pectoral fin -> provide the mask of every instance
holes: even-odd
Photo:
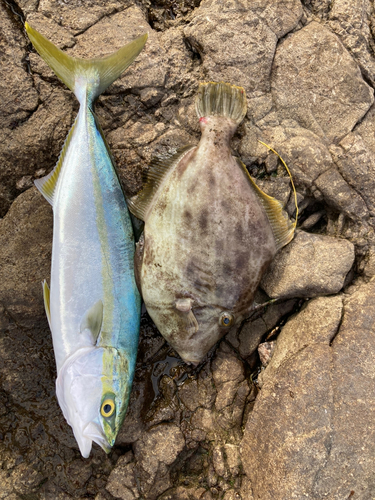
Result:
[[[278,250],[290,242],[293,238],[296,225],[290,219],[288,215],[279,201],[263,192],[257,185],[248,172],[245,165],[237,157],[236,159],[238,164],[246,173],[250,183],[258,199],[262,205],[265,211],[272,229],[275,240],[277,250]]]
[[[176,309],[182,313],[184,317],[186,324],[186,330],[190,336],[194,335],[199,329],[199,325],[197,320],[192,310],[193,299],[189,298],[181,298],[176,300],[175,305]]]
[[[46,281],[45,279],[42,284],[43,289],[43,293],[44,303],[46,313],[50,329],[51,329],[52,332],[51,326],[51,322],[50,305],[50,290]]]
[[[86,312],[81,322],[80,329],[81,334],[85,330],[89,330],[92,335],[93,344],[95,344],[99,335],[101,329],[103,318],[103,304],[101,300],[99,300],[89,309]]]

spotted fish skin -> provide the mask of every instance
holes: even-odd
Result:
[[[142,49],[148,35],[141,37],[108,58],[84,61],[72,58],[59,50],[27,24],[29,37],[40,54],[58,75],[75,93],[80,103],[78,115],[66,141],[55,169],[44,178],[36,181],[36,186],[52,205],[54,218],[50,291],[44,282],[44,295],[47,314],[52,334],[57,371],[56,393],[65,418],[72,428],[82,455],[88,458],[93,440],[108,452],[113,444],[125,415],[134,374],[140,323],[140,296],[134,279],[134,258],[135,246],[132,227],[124,196],[103,135],[93,110],[93,101],[132,61]]]
[[[254,295],[262,275],[280,246],[266,212],[259,199],[259,193],[254,187],[245,168],[231,155],[230,142],[240,118],[213,114],[199,117],[202,136],[198,146],[183,151],[160,182],[143,214],[145,224],[144,239],[137,249],[136,264],[138,280],[146,307],[159,330],[184,361],[195,364],[200,363],[208,351],[230,328],[236,327],[248,314],[252,306]],[[141,195],[130,206],[134,213],[140,215],[138,210]],[[216,86],[225,84],[209,84],[215,97]],[[288,227],[290,233],[290,225],[284,215],[279,214]],[[231,92],[232,86],[228,85],[225,91]]]

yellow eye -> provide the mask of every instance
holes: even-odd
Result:
[[[225,312],[221,314],[219,320],[219,325],[223,327],[229,327],[233,324],[234,320],[234,316],[229,313]]]
[[[107,399],[103,401],[101,408],[101,414],[102,416],[107,418],[112,416],[115,410],[115,404],[113,400],[111,399]]]

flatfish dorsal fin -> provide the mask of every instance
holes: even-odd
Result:
[[[289,243],[294,238],[295,224],[290,219],[283,207],[280,201],[266,194],[260,189],[252,178],[244,165],[239,158],[235,158],[238,164],[246,173],[250,183],[257,197],[264,209],[272,229],[275,240],[277,251],[281,248]]]
[[[143,180],[144,184],[142,189],[138,194],[131,198],[127,199],[128,206],[131,213],[141,220],[145,221],[145,217],[157,191],[168,175],[184,156],[196,146],[193,145],[187,145],[169,154],[167,154],[161,157],[156,157],[151,161],[150,166],[147,172],[143,174]]]

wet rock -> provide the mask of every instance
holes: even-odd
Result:
[[[260,316],[243,324],[241,328],[235,332],[230,332],[226,338],[238,351],[244,359],[248,358],[257,348],[261,340],[265,333],[270,331],[275,327],[282,317],[291,312],[296,302],[295,300],[291,300],[278,304],[274,304],[267,307],[265,312]],[[264,294],[259,294],[259,291],[256,297],[256,302],[261,303],[267,303],[268,297]]]
[[[354,245],[346,240],[308,233],[301,231],[296,234],[293,241],[278,253],[261,281],[261,286],[271,298],[310,297],[332,294],[339,292],[343,286],[346,276],[354,261]]]
[[[353,129],[354,125],[363,117],[373,102],[373,90],[363,81],[359,69],[338,38],[325,27],[316,22],[312,22],[286,39],[276,51],[272,78],[272,92],[280,115],[286,118],[292,118],[296,120],[305,128],[309,129],[319,136],[333,142],[337,142]],[[312,80],[310,74],[315,74]]]
[[[300,2],[292,0],[288,2],[274,2],[263,0],[255,4],[251,2],[237,3],[227,2],[223,3],[216,0],[210,0],[202,3],[199,9],[195,12],[191,23],[184,31],[189,41],[199,53],[202,59],[202,66],[206,80],[234,82],[245,88],[246,92],[260,91],[265,92],[269,90],[269,76],[278,37],[282,36],[295,27],[302,13]]]

